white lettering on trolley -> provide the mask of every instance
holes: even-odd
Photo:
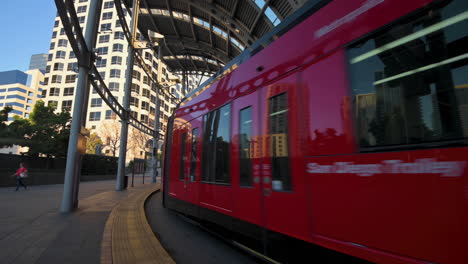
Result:
[[[352,162],[336,162],[331,165],[321,165],[317,163],[307,163],[307,172],[314,174],[355,174],[361,176],[372,176],[376,174],[440,174],[445,177],[459,177],[463,175],[467,162],[468,161],[438,161],[435,159],[418,159],[413,162],[409,162],[405,163],[400,160],[385,160],[378,164],[356,164]]]
[[[385,1],[386,0],[368,0],[360,7],[351,12],[345,16],[337,20],[336,20],[330,24],[321,28],[315,32],[315,38],[319,38],[325,35],[339,27],[353,20],[357,17]]]

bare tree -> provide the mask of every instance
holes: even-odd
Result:
[[[131,130],[130,136],[128,141],[129,147],[132,150],[134,157],[145,158],[145,154],[150,147],[147,143],[151,141],[152,137],[145,133],[137,129],[133,128]]]
[[[120,139],[121,137],[120,132],[121,128],[121,124],[118,119],[115,117],[114,118],[109,120],[103,121],[103,122],[99,129],[99,134],[100,138],[104,141],[104,145],[109,148],[112,153],[113,154],[111,155],[115,157],[120,146]]]

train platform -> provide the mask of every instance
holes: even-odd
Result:
[[[110,181],[84,182],[80,184],[79,208],[75,212],[67,214],[58,213],[64,185],[29,186],[27,190],[21,189],[15,193],[15,187],[0,188],[0,262],[6,264],[15,263],[35,263],[39,264],[64,263],[175,263],[167,253],[154,235],[146,219],[144,211],[144,204],[148,196],[159,190],[159,184],[142,183],[138,179],[133,187],[121,192],[115,191],[115,179]]]

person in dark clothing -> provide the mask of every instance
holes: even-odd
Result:
[[[25,164],[21,162],[20,164],[20,168],[13,174],[11,175],[16,177],[16,190],[14,191],[18,191],[19,187],[22,186],[25,188],[26,191],[27,187],[23,181],[23,178],[27,177],[27,170],[24,165]]]

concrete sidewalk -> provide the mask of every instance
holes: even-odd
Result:
[[[68,214],[59,214],[59,208],[62,197],[63,185],[30,186],[27,190],[22,189],[15,193],[15,187],[0,188],[0,263],[18,263],[100,263],[100,255],[102,235],[106,221],[112,209],[117,203],[126,198],[132,193],[142,191],[152,186],[149,177],[143,186],[140,181],[135,181],[135,187],[121,192],[115,191],[115,181],[82,182],[80,186],[79,207],[75,212]]]

